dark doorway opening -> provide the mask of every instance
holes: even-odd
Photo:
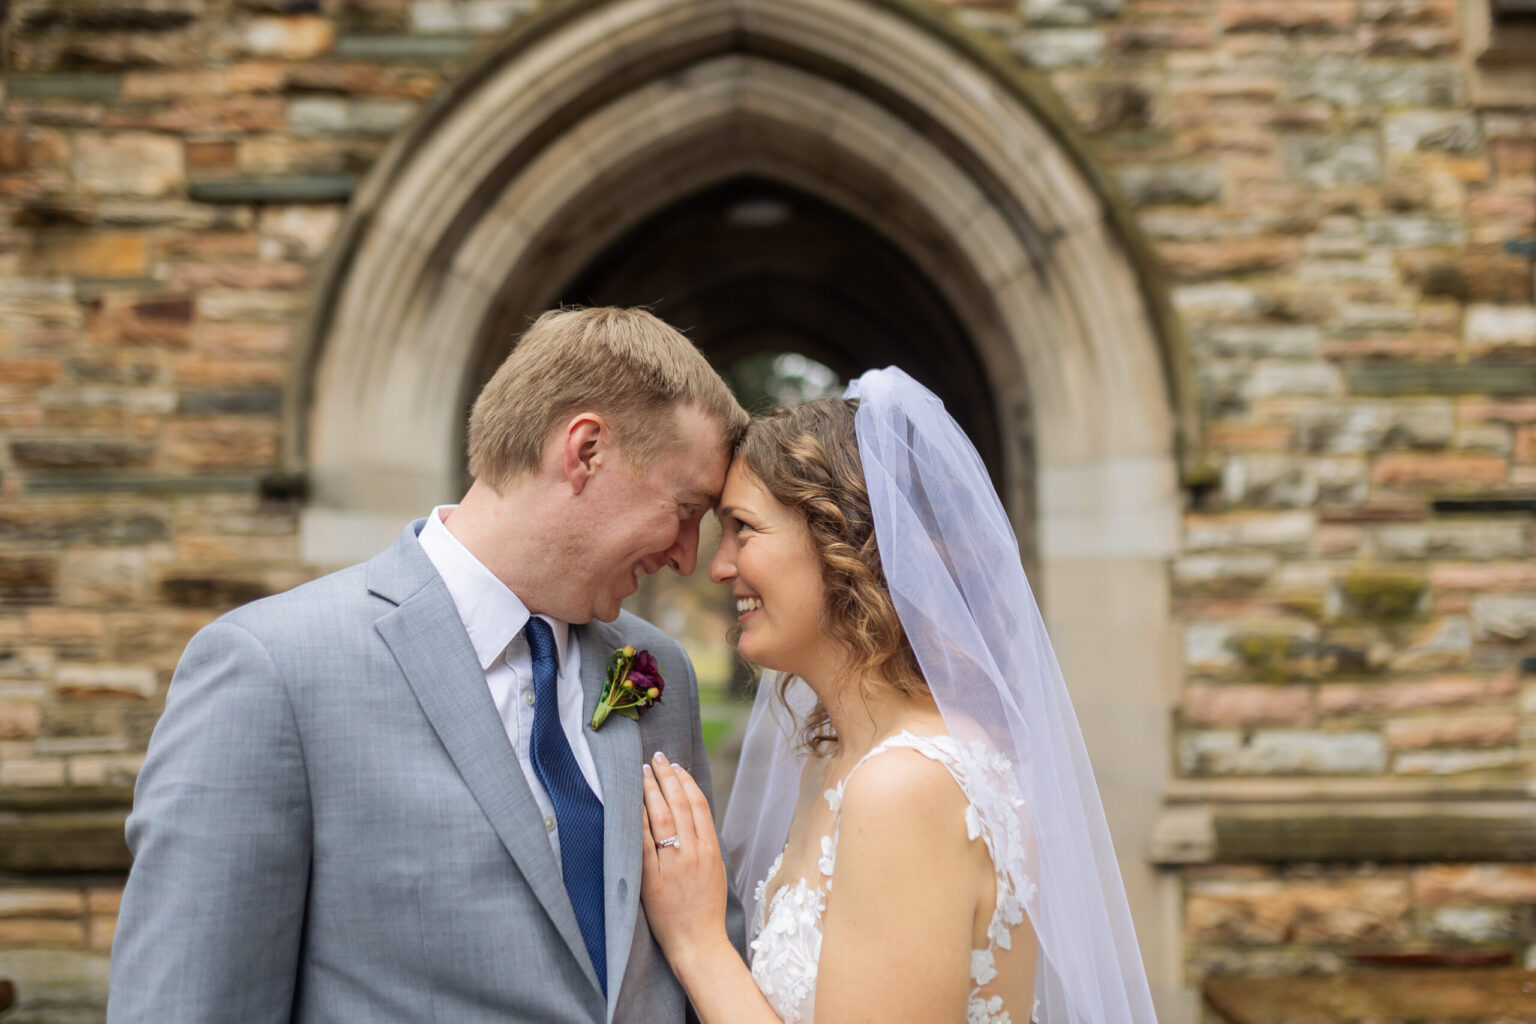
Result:
[[[976,445],[996,484],[1001,485],[1001,445],[998,419],[983,366],[961,322],[939,291],[908,257],[870,225],[807,193],[761,178],[741,178],[707,189],[657,213],[630,231],[564,290],[562,302],[590,305],[643,305],[688,334],[733,385],[750,412],[772,399],[757,386],[767,370],[764,359],[786,354],[803,356],[830,369],[840,383],[870,368],[897,364],[940,396]]]

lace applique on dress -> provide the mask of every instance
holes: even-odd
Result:
[[[971,990],[965,1024],[1014,1024],[1001,996],[983,996],[980,990],[996,977],[995,951],[1011,949],[1012,929],[1024,920],[1024,907],[1035,898],[1037,886],[1024,872],[1025,848],[1017,811],[1024,805],[1009,762],[977,741],[964,748],[950,736],[921,736],[905,731],[879,744],[855,764],[848,777],[868,759],[885,750],[903,748],[915,750],[946,766],[968,800],[965,817],[969,840],[983,839],[994,866],[997,900],[987,932],[987,947],[971,951]],[[766,891],[782,865],[782,851],[756,889],[750,972],[776,1014],[788,1024],[812,1024],[816,978],[822,939],[821,924],[832,882],[845,780],[823,794],[834,814],[833,834],[821,838],[818,868],[826,880],[816,887],[803,879],[781,886],[765,904]]]

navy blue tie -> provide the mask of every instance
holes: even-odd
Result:
[[[554,806],[559,835],[563,877],[582,936],[606,999],[606,953],[603,867],[603,806],[588,784],[575,757],[560,720],[557,686],[558,670],[556,647],[550,625],[536,617],[530,617],[525,632],[532,657],[535,692],[535,710],[530,761]]]

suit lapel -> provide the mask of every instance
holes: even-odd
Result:
[[[425,714],[467,786],[538,899],[584,969],[594,988],[599,987],[539,810],[496,711],[479,664],[448,591],[412,535],[370,564],[370,589],[398,605],[375,622],[376,629],[396,659]],[[616,778],[608,792],[619,792],[623,784]],[[396,555],[396,565],[384,561]],[[605,814],[605,833],[611,819]]]
[[[604,890],[609,1020],[613,1016],[632,943],[640,889],[640,841],[642,792],[640,769],[643,757],[639,723],[619,715],[610,715],[599,730],[586,729],[585,733],[603,792],[604,816]],[[581,653],[581,676],[584,693],[584,722],[590,722],[604,685],[607,667],[613,652],[626,643],[614,626],[595,621],[577,628]]]

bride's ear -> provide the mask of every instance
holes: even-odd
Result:
[[[606,421],[597,413],[583,412],[575,415],[566,423],[559,438],[562,475],[575,494],[580,494],[601,467],[611,462],[614,453],[612,433]]]

